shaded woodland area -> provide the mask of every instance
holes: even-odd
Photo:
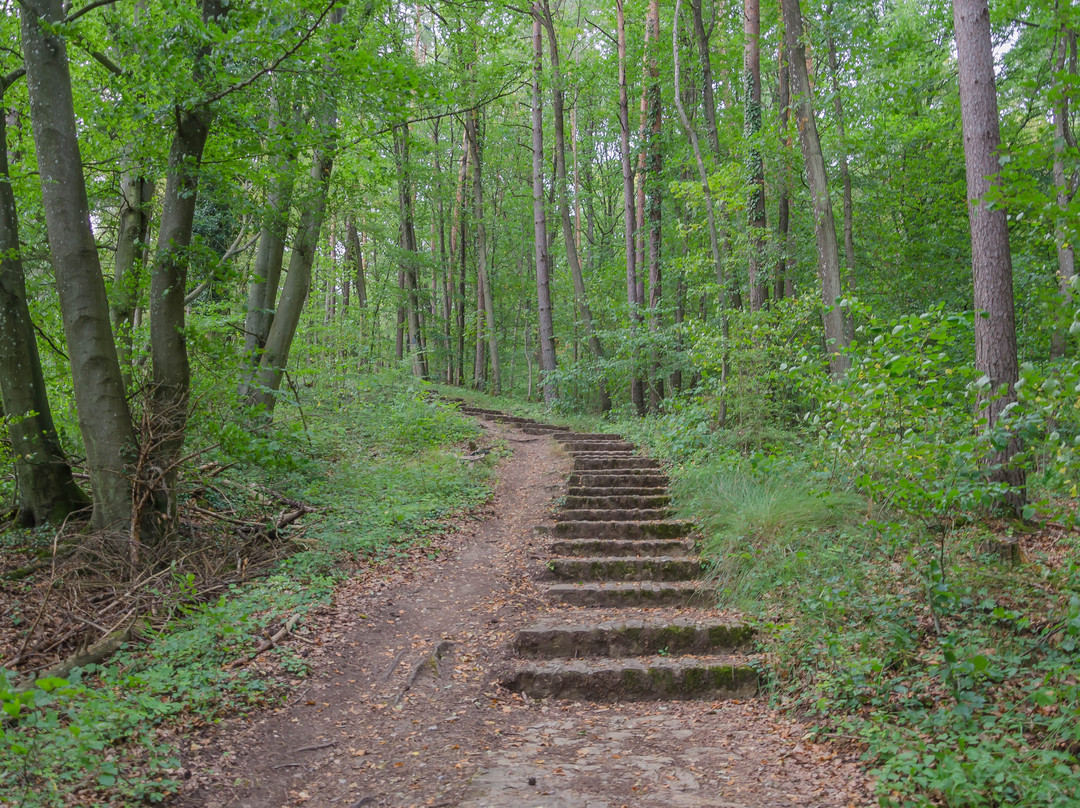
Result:
[[[425,394],[434,389],[632,435],[675,468],[676,488],[714,541],[719,596],[753,603],[767,578],[782,591],[810,552],[784,531],[876,531],[871,555],[899,565],[887,585],[917,603],[918,626],[870,594],[840,609],[912,634],[891,657],[851,660],[803,687],[825,714],[907,699],[886,677],[919,649],[948,661],[938,684],[972,722],[992,689],[1028,676],[1001,749],[1034,748],[1033,772],[1076,773],[1078,698],[1071,653],[1080,639],[1075,513],[1080,467],[1080,312],[1075,301],[1080,163],[1075,137],[1079,11],[1070,0],[814,0],[390,3],[379,0],[0,0],[0,381],[6,437],[0,446],[5,598],[13,638],[0,648],[4,703],[12,720],[34,713],[82,662],[99,663],[120,646],[194,614],[228,624],[234,588],[289,567],[324,583],[292,587],[280,610],[241,606],[274,638],[300,598],[331,597],[335,558],[387,554],[411,532],[483,500],[489,470],[459,463],[461,447],[477,448],[474,427]],[[821,633],[777,638],[792,689],[812,645],[874,647],[851,637],[831,610],[872,574],[813,555],[820,592],[793,591],[768,619],[821,607]],[[854,496],[804,525],[723,522],[722,507],[739,514],[736,478],[819,503]],[[980,781],[951,804],[1066,804]],[[1022,646],[1000,670],[980,648],[1008,624]],[[892,750],[883,783],[934,796]],[[13,729],[0,750],[0,768],[13,771],[33,747]],[[968,574],[991,556],[1024,580]],[[77,793],[75,776],[48,781],[59,803]],[[1050,549],[1040,563],[1016,538],[1032,533]],[[336,537],[339,523],[371,526],[355,543]],[[113,788],[117,776],[99,767],[95,787]],[[237,635],[230,660],[251,656]],[[26,691],[36,674],[59,683]],[[919,739],[937,732],[909,718]],[[911,769],[934,768],[933,749]]]

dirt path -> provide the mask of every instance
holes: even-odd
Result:
[[[471,808],[617,808],[621,806],[842,806],[871,804],[866,782],[854,764],[830,748],[801,742],[804,730],[772,713],[759,700],[601,704],[530,700],[497,687],[498,677],[510,667],[509,644],[516,632],[550,610],[532,579],[546,559],[545,541],[534,528],[550,519],[550,503],[562,494],[570,463],[548,438],[529,438],[504,426],[491,428],[509,438],[515,455],[504,462],[489,516],[456,534],[454,551],[382,580],[348,583],[316,625],[321,644],[307,648],[313,672],[286,705],[248,720],[229,720],[183,750],[189,780],[176,806],[403,808],[410,806],[467,806]]]

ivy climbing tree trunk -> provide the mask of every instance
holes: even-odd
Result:
[[[0,111],[0,393],[14,460],[19,499],[19,521],[28,526],[50,523],[58,524],[71,513],[89,505],[89,499],[74,481],[70,465],[60,443],[53,421],[26,294],[24,268],[22,262],[16,201],[9,177],[6,123],[6,115]],[[13,79],[4,76],[0,81],[0,110],[5,110],[4,94]]]
[[[556,361],[550,287],[550,255],[547,249],[547,224],[544,200],[543,108],[541,85],[543,52],[541,10],[538,4],[533,6],[532,38],[533,46],[532,113],[532,173],[535,264],[540,345],[541,382],[545,401],[550,404],[557,399],[557,389],[552,375],[556,369]]]
[[[982,407],[987,429],[994,429],[1008,405],[1015,401],[1015,383],[1019,378],[1012,269],[1006,208],[988,203],[987,197],[993,186],[1000,183],[999,143],[1000,134],[988,0],[952,0],[956,40],[962,128],[963,132],[974,288],[976,367],[986,378]],[[1019,439],[1012,435],[1005,448],[994,451],[989,459],[991,478],[1011,486],[1005,502],[1020,515],[1025,501],[1025,473],[1022,466],[1011,461],[1020,450]]]
[[[759,142],[762,123],[760,60],[760,9],[759,0],[744,0],[744,103],[745,115],[744,130],[748,148],[747,161],[747,177],[750,188],[747,206],[747,221],[749,232],[748,274],[750,291],[749,302],[751,311],[757,311],[763,308],[767,299],[767,281],[765,267],[765,232],[766,224],[764,167]]]
[[[818,272],[822,295],[825,338],[830,362],[830,371],[834,378],[843,377],[851,364],[844,352],[849,343],[844,313],[839,303],[842,293],[836,232],[825,164],[815,120],[812,92],[809,81],[803,35],[803,27],[800,0],[781,0],[793,97],[795,101],[797,123],[811,194],[819,261]]]
[[[61,0],[25,0],[20,5],[22,44],[26,67],[31,120],[36,151],[46,158],[38,160],[49,245],[72,369],[72,379],[93,497],[93,527],[113,532],[116,548],[130,551],[129,525],[132,513],[132,487],[126,467],[137,445],[110,323],[110,311],[96,245],[91,228],[89,210],[78,140],[66,45],[56,31],[64,19]]]

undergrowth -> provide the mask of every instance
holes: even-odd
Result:
[[[174,574],[168,584],[172,610],[180,616],[160,631],[141,631],[145,643],[128,647],[102,664],[76,671],[69,679],[44,678],[27,687],[14,673],[0,668],[0,803],[26,807],[158,803],[177,789],[179,766],[174,739],[180,732],[258,706],[282,696],[282,682],[304,674],[304,664],[285,649],[271,650],[281,674],[263,678],[241,663],[272,627],[328,601],[348,568],[389,561],[440,528],[440,520],[482,502],[490,492],[489,470],[484,464],[460,462],[461,448],[479,437],[474,422],[430,401],[408,379],[395,375],[368,375],[346,388],[313,388],[305,398],[303,420],[285,411],[285,426],[255,435],[227,420],[201,423],[194,439],[221,444],[212,460],[229,467],[233,488],[242,490],[253,481],[313,506],[293,554],[260,581],[233,586],[207,603],[193,590],[192,578]]]

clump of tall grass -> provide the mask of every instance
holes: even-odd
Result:
[[[722,462],[686,470],[676,482],[675,497],[680,510],[696,519],[704,530],[703,550],[722,601],[738,606],[780,601],[781,589],[827,579],[861,559],[870,549],[863,531],[844,530],[858,523],[867,503],[857,494],[832,492],[816,488],[809,476],[797,467],[777,467],[752,468],[749,463]]]

